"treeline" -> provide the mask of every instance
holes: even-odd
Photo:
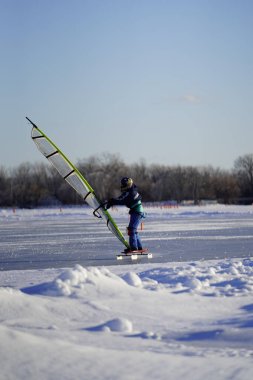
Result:
[[[105,154],[99,157],[91,157],[77,163],[77,168],[90,183],[98,196],[102,200],[118,195],[120,179],[124,176],[128,176],[134,179],[143,196],[143,201],[150,202],[172,201],[181,202],[185,200],[192,200],[196,205],[202,200],[216,200],[221,203],[240,203],[249,204],[253,203],[253,153],[238,158],[235,162],[232,170],[225,170],[211,167],[171,166],[154,164],[149,166],[144,162],[128,165],[117,155]],[[82,204],[83,200],[78,195],[62,178],[55,169],[48,164],[36,164],[24,163],[11,170],[0,167],[0,207],[18,207],[22,208],[53,205],[76,204]]]

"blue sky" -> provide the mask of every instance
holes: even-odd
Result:
[[[75,163],[81,159],[107,152],[119,154],[126,164],[145,160],[147,164],[186,165],[200,166],[205,165],[230,169],[238,156],[253,152],[252,104],[253,94],[253,25],[252,20],[253,4],[251,0],[88,0],[0,0],[0,32],[1,54],[0,89],[1,112],[0,116],[1,132],[0,166],[14,167],[24,162],[45,162],[30,139],[30,128],[24,116],[31,118],[63,151]]]

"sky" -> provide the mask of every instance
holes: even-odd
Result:
[[[25,162],[45,162],[45,158],[39,153],[30,138],[30,126],[25,117],[27,116],[41,128],[74,163],[91,156],[100,156],[105,153],[117,154],[128,164],[144,161],[148,164],[211,166],[231,169],[237,157],[253,152],[252,104],[253,92],[253,25],[252,20],[253,4],[250,0],[60,0],[0,0],[0,42],[1,46],[0,95],[1,108],[0,119],[1,136],[0,166],[13,167]]]

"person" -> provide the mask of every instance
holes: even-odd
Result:
[[[145,215],[141,200],[142,198],[138,191],[137,187],[134,183],[132,178],[124,177],[121,180],[121,195],[117,198],[110,198],[106,203],[106,209],[108,209],[114,205],[124,205],[131,210],[129,212],[130,216],[130,220],[129,224],[127,228],[128,232],[130,249],[125,249],[125,253],[132,251],[141,250],[143,249],[142,244],[140,237],[138,233],[138,227],[142,219]]]

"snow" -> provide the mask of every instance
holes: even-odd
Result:
[[[172,242],[181,246],[182,240],[193,247],[184,259],[171,261],[164,255],[162,261],[157,260],[155,254],[153,260],[114,262],[114,265],[86,265],[78,263],[60,268],[53,253],[54,247],[48,233],[48,241],[42,238],[44,227],[47,232],[54,228],[54,239],[58,240],[58,231],[62,231],[67,241],[64,229],[69,222],[69,229],[74,229],[78,220],[83,218],[90,234],[92,225],[84,208],[21,210],[0,210],[1,229],[0,233],[4,262],[9,256],[10,266],[16,263],[11,260],[17,250],[30,249],[31,256],[42,252],[48,242],[52,250],[52,262],[45,268],[29,266],[29,259],[22,269],[0,271],[0,379],[23,380],[67,379],[108,380],[176,379],[203,380],[224,379],[247,380],[252,378],[253,340],[253,256],[252,248],[253,232],[252,218],[253,207],[215,205],[203,207],[184,207],[171,209],[156,207],[148,210],[149,215],[143,235],[147,244],[157,244],[157,240],[150,240],[154,229],[161,232],[160,248],[165,250]],[[103,235],[103,225],[94,238],[97,243],[97,256],[107,251],[107,234]],[[22,231],[23,225],[30,227],[31,219],[33,224],[39,223],[40,231],[29,239]],[[226,243],[226,251],[234,253],[233,247],[236,241],[237,254],[232,257],[219,255],[218,248]],[[193,251],[196,241],[201,241],[201,253],[198,260],[194,259]],[[123,208],[112,210],[114,217],[126,222]],[[71,247],[76,253],[74,236],[70,234],[70,242],[66,246],[71,256]],[[211,260],[205,257],[207,251],[212,251]],[[49,249],[46,253],[47,263],[50,256]],[[8,241],[13,249],[8,250]],[[34,244],[37,250],[33,251]]]

